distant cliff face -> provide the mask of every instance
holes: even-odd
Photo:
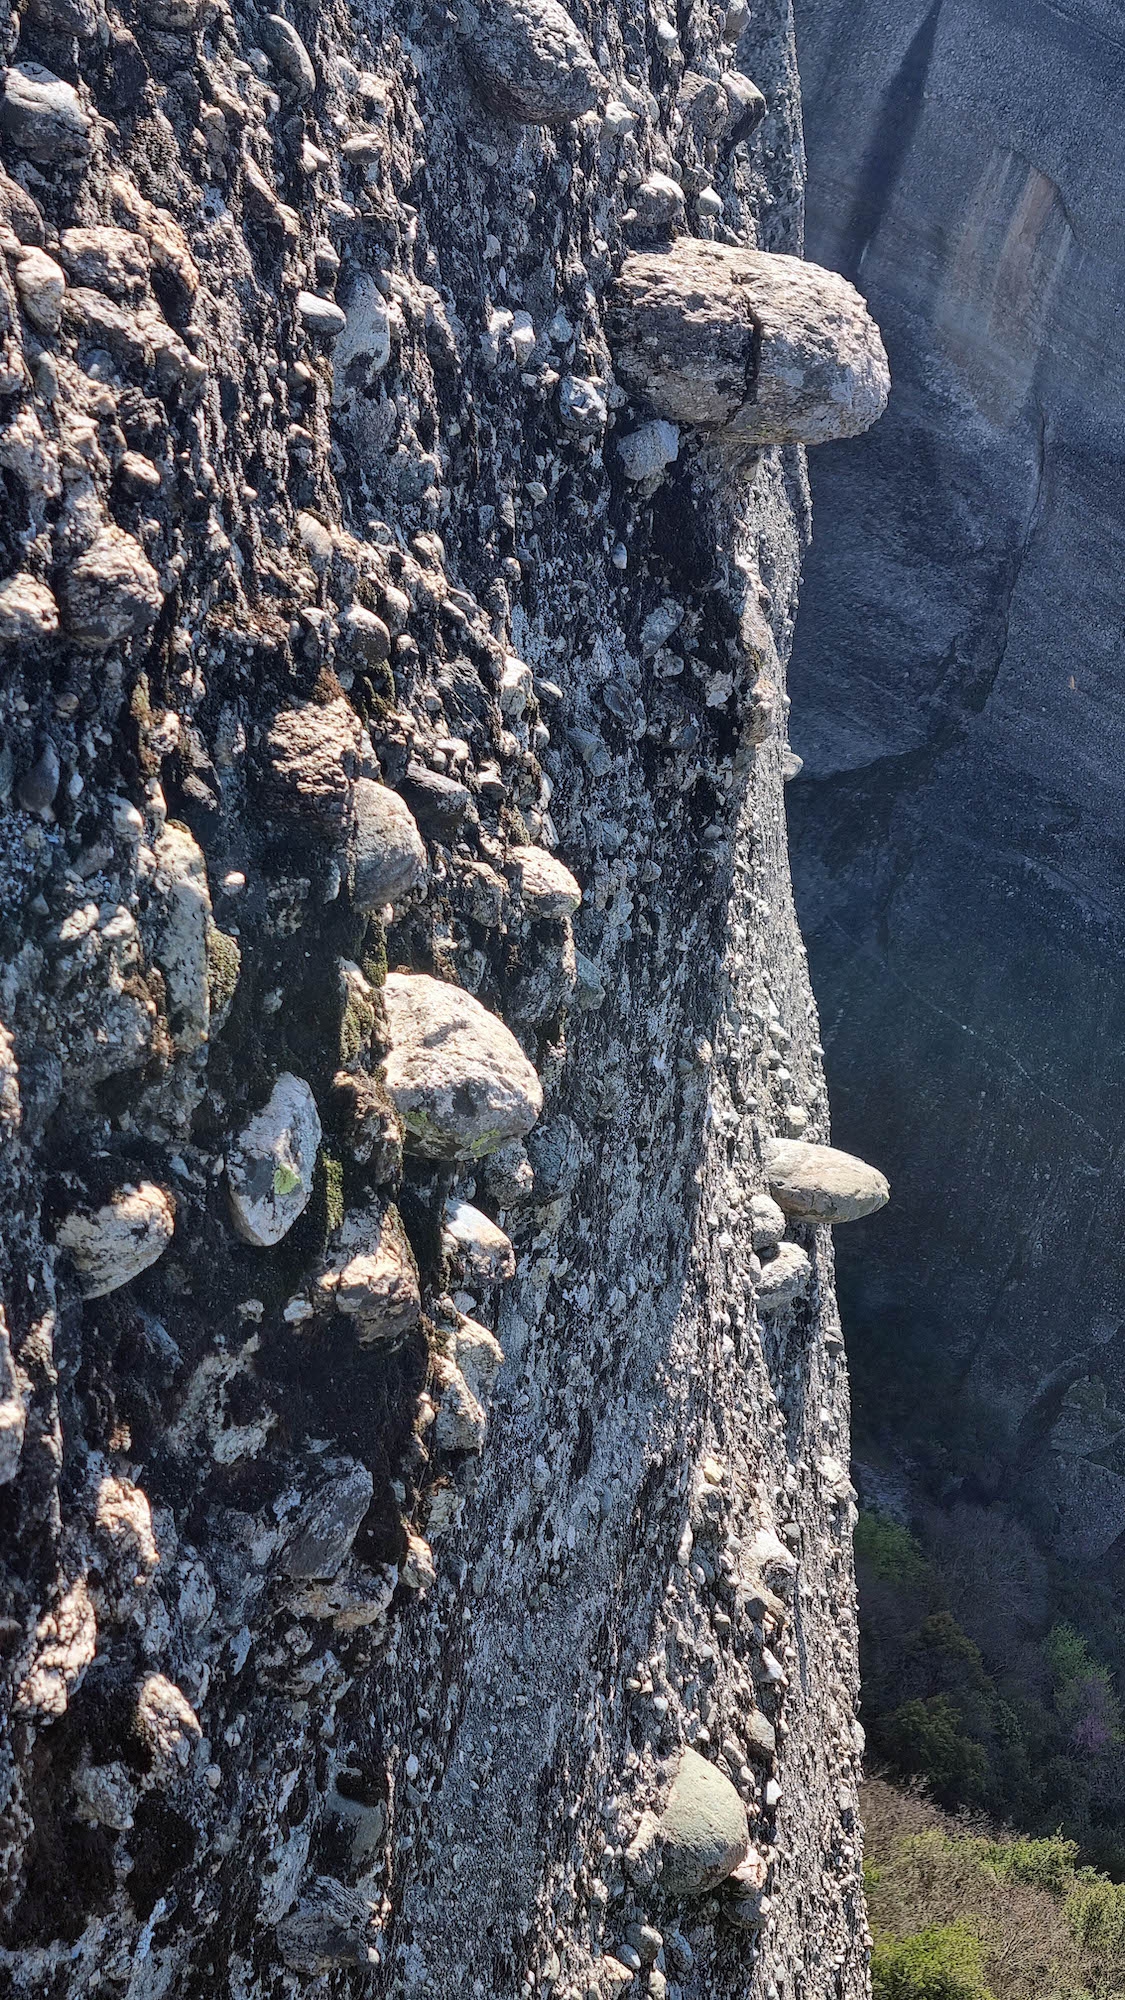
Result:
[[[1042,1533],[1067,1558],[1100,1559],[1125,1528],[1125,1466],[1118,1330],[1121,1319],[1122,1006],[1125,686],[1121,657],[1125,610],[1125,336],[1121,316],[1125,247],[1119,140],[1125,109],[1125,29],[1108,0],[797,0],[809,172],[807,251],[860,285],[885,331],[896,385],[889,418],[865,440],[829,446],[814,466],[816,530],[796,642],[792,739],[806,766],[788,794],[799,898],[823,1016],[839,1137],[857,1133],[897,1184],[890,1218],[841,1243],[841,1288],[861,1365],[906,1352],[961,1404],[984,1398],[993,1447],[981,1481],[1018,1486]],[[1094,1375],[1097,1416],[1077,1412],[1071,1382]]]

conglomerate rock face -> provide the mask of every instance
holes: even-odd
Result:
[[[0,1766],[0,1984],[37,2000],[272,2000],[284,1994],[859,1997],[864,1987],[846,1391],[827,1226],[785,1215],[767,1193],[769,1141],[828,1137],[817,1025],[787,883],[784,677],[808,507],[798,425],[771,403],[770,434],[732,453],[616,375],[606,298],[628,255],[675,255],[707,291],[709,246],[800,252],[800,150],[787,5],[575,11],[527,0],[450,11],[399,4],[263,12],[222,0],[35,0],[7,27],[0,87],[0,646],[2,650],[0,1126],[4,1180],[0,1404],[5,1735]],[[817,330],[817,369],[877,342],[857,295],[820,277],[843,316]]]

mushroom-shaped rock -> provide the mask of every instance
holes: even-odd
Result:
[[[323,1479],[301,1512],[296,1530],[282,1558],[281,1567],[290,1578],[302,1580],[327,1580],[334,1576],[345,1561],[372,1500],[373,1483],[370,1471],[354,1458],[329,1459],[322,1462]]]
[[[576,25],[558,0],[462,0],[459,21],[467,64],[487,105],[498,113],[529,125],[561,126],[591,110],[597,102],[603,80],[589,48]]]
[[[582,899],[582,892],[575,878],[557,857],[543,849],[531,847],[516,847],[509,851],[508,860],[516,872],[519,892],[524,914],[533,920],[557,920],[572,914],[578,909]]]
[[[614,289],[608,323],[618,374],[665,418],[715,432],[734,443],[755,447],[791,443],[813,444],[863,433],[883,413],[890,390],[889,368],[880,335],[859,294],[845,279],[797,258],[684,237],[667,250],[630,255]]]
[[[119,1289],[154,1264],[167,1248],[174,1233],[175,1207],[170,1195],[154,1183],[146,1181],[117,1190],[107,1203],[93,1212],[75,1211],[64,1218],[56,1234],[56,1243],[71,1255],[84,1297],[97,1298]]]
[[[303,1212],[311,1195],[315,1163],[321,1139],[321,1124],[312,1092],[306,1081],[286,1071],[279,1076],[265,1106],[248,1124],[228,1158],[227,1166],[232,1217],[237,1234],[246,1242],[259,1247],[271,1247],[281,1240]]]
[[[746,1813],[742,1801],[730,1780],[714,1765],[691,1749],[685,1751],[658,1827],[662,1858],[661,1885],[672,1895],[697,1895],[715,1888],[745,1860],[749,1847]]]
[[[790,1305],[806,1290],[811,1278],[811,1262],[803,1249],[795,1243],[782,1242],[770,1259],[762,1261],[761,1274],[756,1287],[756,1302],[760,1313],[771,1315]]]
[[[108,648],[142,632],[156,620],[164,600],[158,576],[138,541],[113,525],[102,528],[65,574],[60,589],[68,633],[79,643],[95,649]]]
[[[478,1159],[530,1131],[542,1108],[542,1091],[537,1074],[508,1028],[467,992],[422,974],[390,973],[382,990],[391,1046],[386,1065],[386,1086],[403,1122],[408,1150],[441,1161]]]
[[[354,794],[355,819],[354,904],[360,912],[371,912],[398,901],[424,879],[427,864],[426,849],[415,820],[408,806],[395,792],[367,777],[357,779]]]
[[[89,154],[90,119],[76,90],[41,65],[27,61],[7,69],[0,87],[0,131],[33,161],[48,165]]]
[[[879,1171],[854,1156],[827,1146],[795,1139],[773,1139],[766,1147],[766,1168],[771,1195],[790,1218],[810,1223],[839,1224],[858,1219],[880,1210],[889,1199],[889,1183]]]
[[[486,1284],[508,1280],[515,1275],[515,1258],[512,1244],[506,1233],[484,1213],[465,1201],[449,1201],[446,1206],[443,1224],[443,1246],[452,1254],[461,1258],[472,1276]]]
[[[337,1255],[344,1258],[334,1293],[338,1310],[355,1322],[356,1338],[365,1345],[400,1336],[417,1323],[422,1306],[417,1267],[397,1211],[392,1205],[381,1213],[377,1210],[348,1215],[341,1230]]]

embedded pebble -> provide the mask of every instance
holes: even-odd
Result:
[[[782,1242],[772,1256],[761,1261],[761,1273],[756,1286],[756,1301],[759,1312],[769,1315],[784,1309],[806,1290],[811,1279],[812,1267],[807,1254],[796,1243]]]
[[[787,1215],[796,1220],[833,1225],[859,1219],[880,1210],[889,1199],[890,1188],[884,1175],[856,1157],[832,1147],[794,1139],[773,1139],[763,1149],[771,1194]]]
[[[406,802],[387,787],[363,776],[355,782],[353,802],[355,815],[353,903],[360,912],[375,912],[385,905],[399,901],[425,878],[427,863],[426,849],[416,822]]]
[[[348,1215],[338,1237],[338,1256],[345,1258],[334,1290],[337,1310],[355,1321],[355,1336],[362,1345],[399,1337],[417,1323],[422,1308],[417,1267],[398,1213],[392,1206],[383,1211],[361,1211]]]
[[[784,1212],[768,1194],[757,1192],[750,1198],[749,1213],[752,1245],[755,1251],[771,1248],[780,1243],[785,1234],[786,1220]]]
[[[89,153],[90,119],[76,90],[44,67],[31,61],[14,65],[5,72],[0,90],[0,131],[33,161],[50,166]]]
[[[280,1565],[285,1574],[297,1580],[327,1580],[334,1576],[347,1558],[373,1496],[373,1479],[367,1467],[352,1458],[322,1459],[319,1470],[322,1476],[316,1492],[302,1504],[297,1527],[282,1556]]]
[[[66,276],[61,266],[43,250],[36,248],[24,249],[15,266],[14,278],[22,309],[35,327],[48,334],[56,332],[60,324],[66,287]]]
[[[143,632],[155,621],[165,600],[158,576],[137,540],[114,525],[101,528],[91,543],[64,574],[59,588],[68,635],[80,644],[102,650]]]
[[[685,1750],[666,1804],[657,1825],[662,1854],[661,1883],[666,1892],[673,1895],[699,1895],[716,1887],[746,1858],[749,1842],[745,1807],[734,1786],[719,1768],[690,1748]]]
[[[18,803],[28,812],[45,813],[52,805],[57,794],[61,775],[60,762],[56,746],[48,739],[38,757],[21,777],[17,790]]]
[[[516,847],[509,850],[507,861],[516,872],[516,881],[525,916],[534,921],[557,920],[573,914],[581,904],[582,892],[573,875],[557,857],[541,848]]]
[[[305,1209],[312,1192],[314,1167],[321,1140],[321,1123],[309,1083],[289,1072],[280,1074],[265,1105],[242,1131],[226,1162],[234,1228],[243,1241],[258,1247],[270,1247],[281,1241]]]
[[[457,19],[466,63],[486,103],[496,112],[526,125],[563,126],[594,108],[603,87],[602,77],[584,37],[559,0],[462,0]]]
[[[297,296],[297,309],[300,320],[309,332],[334,340],[343,332],[347,324],[347,318],[344,312],[333,302],[303,289]]]
[[[272,60],[277,72],[293,85],[299,97],[310,96],[316,89],[316,72],[307,48],[294,27],[282,15],[266,14],[259,18],[258,35],[263,47]]]
[[[477,1159],[531,1130],[544,1102],[539,1079],[508,1028],[468,993],[424,974],[389,973],[383,991],[390,1042],[385,1084],[405,1126],[408,1149],[434,1160]]]
[[[122,1287],[155,1263],[171,1243],[175,1225],[175,1205],[170,1195],[155,1183],[146,1181],[121,1188],[103,1206],[93,1211],[72,1211],[61,1223],[56,1233],[57,1245],[68,1253],[77,1272],[82,1295],[89,1299],[102,1297]]]
[[[626,478],[634,482],[659,477],[671,463],[676,461],[679,449],[679,428],[663,419],[657,419],[618,439],[617,450]]]
[[[515,1257],[512,1243],[503,1230],[486,1215],[466,1201],[452,1200],[446,1203],[442,1229],[444,1248],[461,1258],[471,1275],[481,1282],[490,1284],[509,1280],[515,1275]]]
[[[205,856],[187,827],[170,820],[153,844],[157,870],[154,886],[155,939],[154,954],[166,984],[171,1035],[176,1048],[188,1052],[206,1040],[210,1026],[210,970],[208,946],[211,932],[211,907]]]

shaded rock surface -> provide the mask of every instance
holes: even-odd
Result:
[[[987,1409],[991,1481],[1055,1554],[1117,1580],[1125,1512],[1125,1470],[1068,1390],[1048,1391],[1055,1369],[1074,1366],[1109,1410],[1122,1409],[1116,1222],[1123,1072],[1114,1020],[1121,948],[1122,712],[1117,633],[1123,617],[1121,345],[1115,315],[1125,261],[1118,160],[1104,141],[1123,116],[1118,17],[1102,0],[1067,5],[797,0],[809,159],[808,251],[861,284],[885,335],[897,387],[885,422],[867,439],[831,448],[812,466],[817,533],[806,576],[794,663],[792,741],[805,762],[789,793],[796,876],[834,1080],[834,1135],[884,1167],[896,1193],[887,1215],[839,1236],[839,1273],[874,1424],[888,1389],[926,1377],[959,1408]]]

